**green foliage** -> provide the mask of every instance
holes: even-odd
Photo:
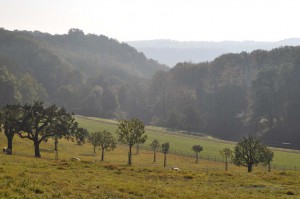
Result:
[[[7,141],[8,142],[7,145],[8,153],[11,154],[12,154],[13,140],[13,138],[15,134],[20,132],[21,128],[21,122],[23,114],[22,107],[19,105],[7,105],[1,109],[0,112],[0,128],[2,128],[2,124],[3,124],[4,134],[6,135]]]
[[[129,146],[128,161],[128,165],[131,165],[132,163],[132,146],[136,144],[140,144],[144,143],[147,139],[147,136],[143,134],[145,134],[145,129],[144,131],[145,126],[144,125],[140,120],[136,119],[133,119],[129,120],[124,120],[119,122],[118,128],[116,131],[116,132],[118,136],[118,140],[123,143]]]
[[[17,132],[21,138],[26,138],[33,141],[35,148],[35,157],[41,157],[39,146],[42,141],[47,141],[50,137],[54,137],[59,139],[63,137],[69,139],[73,137],[77,128],[77,124],[72,114],[67,112],[64,108],[59,108],[54,105],[47,107],[46,108],[42,102],[36,102],[32,105],[27,104],[23,106],[23,111],[24,113],[22,118],[22,122],[20,126],[20,132]]]
[[[166,142],[162,144],[162,152],[164,155],[164,167],[168,166],[167,165],[167,155],[169,152],[170,147],[169,142]]]
[[[192,150],[197,153],[201,152],[203,149],[203,147],[199,145],[193,145]]]
[[[225,158],[225,169],[227,172],[228,168],[228,158],[232,158],[233,154],[233,151],[229,148],[224,148],[224,149],[220,151],[221,156],[224,158]]]
[[[141,144],[145,142],[148,136],[144,135],[145,131],[145,126],[140,120],[136,119],[132,119],[130,120],[124,120],[119,122],[118,128],[116,132],[118,136],[118,140],[121,142],[130,146],[132,146],[135,144]]]
[[[235,165],[240,166],[244,166],[248,167],[248,172],[252,172],[252,167],[257,165],[260,163],[268,164],[272,161],[273,157],[273,152],[272,152],[266,147],[258,137],[254,136],[250,136],[248,137],[244,137],[241,141],[236,144],[234,151],[234,156],[232,160]]]
[[[96,149],[95,151],[96,147],[100,146],[99,145],[99,139],[100,135],[99,137],[100,132],[93,132],[89,134],[88,139],[89,141],[92,145],[94,150],[94,154],[96,153]]]
[[[196,154],[196,163],[198,163],[198,162],[199,156],[198,158],[199,153],[203,150],[203,147],[199,145],[193,145],[192,149]]]
[[[156,139],[155,139],[151,142],[150,146],[152,149],[154,153],[154,157],[153,162],[156,162],[156,153],[157,149],[160,147],[160,144],[158,140]]]
[[[159,148],[160,144],[158,140],[156,139],[154,139],[151,143],[150,145],[153,150],[157,150]]]
[[[170,146],[169,142],[166,142],[162,144],[162,153],[167,154],[169,153]]]
[[[90,137],[89,136],[89,133],[87,129],[79,127],[78,127],[76,131],[75,136],[77,142],[80,146],[83,142],[84,145],[86,138]]]

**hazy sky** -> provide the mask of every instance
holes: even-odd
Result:
[[[103,34],[121,41],[136,40],[161,39],[170,39],[184,41],[215,41],[232,40],[241,41],[245,40],[268,41],[275,41],[287,38],[296,37],[300,37],[300,0],[102,0],[8,0],[0,0],[0,27],[11,30],[37,30],[54,34],[64,34],[71,28],[77,28],[81,29],[86,33]]]

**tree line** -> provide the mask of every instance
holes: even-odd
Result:
[[[87,129],[80,128],[74,118],[72,113],[68,113],[64,108],[60,108],[54,105],[46,107],[42,102],[37,101],[31,105],[27,104],[23,106],[19,105],[7,105],[0,110],[0,126],[3,130],[7,140],[7,154],[12,154],[13,150],[12,142],[15,135],[33,141],[35,157],[40,158],[40,143],[44,141],[47,142],[51,137],[54,141],[54,147],[56,154],[56,160],[58,157],[58,140],[62,138],[74,141],[74,137],[78,144],[85,143],[86,137],[94,147],[94,155],[96,152],[96,147],[100,146],[101,150],[101,161],[104,161],[104,152],[112,150],[116,147],[117,141],[111,133],[105,130],[89,133]],[[239,166],[248,166],[248,172],[252,172],[252,167],[260,163],[268,164],[270,169],[270,165],[273,158],[273,152],[264,145],[258,137],[250,136],[251,137],[245,138],[236,145],[233,156],[231,149],[227,148],[219,152],[226,158],[225,165],[225,170],[228,170],[228,163],[227,158],[232,158],[233,163]],[[129,149],[128,154],[128,165],[132,165],[132,146],[142,144],[148,139],[145,133],[145,125],[138,119],[120,120],[116,132],[119,142],[128,145]],[[164,167],[167,167],[167,155],[169,152],[170,146],[169,142],[161,143],[161,151],[164,155]],[[156,162],[156,153],[160,146],[159,140],[155,139],[150,143],[154,156],[153,162]],[[204,148],[199,145],[195,145],[191,148],[195,152],[197,164],[199,157],[198,155]]]

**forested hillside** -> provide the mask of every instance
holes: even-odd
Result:
[[[230,54],[223,55],[210,62],[194,64],[190,63],[179,63],[173,68],[169,70],[164,66],[152,60],[147,60],[145,56],[126,44],[121,43],[102,35],[86,35],[78,29],[71,29],[67,35],[53,35],[37,32],[15,31],[11,32],[3,29],[0,32],[0,106],[10,103],[30,103],[35,100],[54,103],[78,114],[117,119],[137,117],[146,123],[185,131],[191,133],[204,133],[225,139],[236,140],[247,134],[261,134],[269,144],[283,147],[300,148],[300,125],[298,121],[300,117],[300,47],[285,47],[274,49],[270,51],[257,50],[250,53]]]
[[[126,117],[130,111],[135,111],[135,108],[130,107],[130,102],[135,100],[141,91],[146,81],[158,70],[167,70],[166,66],[160,64],[153,60],[146,59],[144,55],[128,45],[102,35],[99,36],[90,34],[85,35],[82,30],[72,29],[65,35],[51,35],[46,33],[22,31],[9,31],[2,29],[0,31],[0,59],[1,75],[0,79],[1,83],[2,98],[0,106],[10,102],[30,103],[34,100],[40,100],[55,103],[77,113],[95,116],[119,118],[120,117]]]
[[[300,47],[283,47],[269,51],[256,50],[251,53],[227,54],[219,57],[213,61],[208,63],[193,64],[189,63],[180,63],[168,72],[162,72],[155,74],[150,88],[151,96],[150,104],[154,111],[152,117],[157,124],[173,128],[184,129],[190,131],[204,132],[219,137],[227,139],[238,139],[246,134],[258,134],[263,136],[269,144],[284,147],[292,147],[299,148],[300,136],[300,127],[298,119],[300,118]]]

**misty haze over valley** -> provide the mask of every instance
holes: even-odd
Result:
[[[170,67],[174,66],[180,62],[192,62],[194,63],[211,61],[222,54],[233,53],[249,52],[260,49],[261,50],[271,50],[271,49],[283,46],[296,46],[300,45],[300,38],[292,38],[274,42],[267,42],[245,41],[240,42],[236,41],[224,41],[220,42],[204,41],[187,41],[161,40],[155,40],[133,41],[127,41],[128,44],[134,47],[139,51],[144,53],[147,57],[155,60]]]

